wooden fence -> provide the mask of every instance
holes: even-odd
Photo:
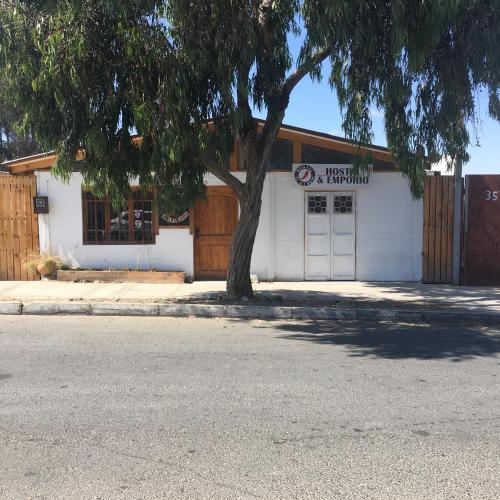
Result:
[[[452,271],[452,259],[453,255],[452,244],[453,239],[454,189],[454,176],[430,176],[425,179],[424,193],[423,244],[422,281],[426,283],[452,283],[453,278]]]
[[[38,279],[28,274],[24,268],[24,264],[30,255],[39,250],[38,229],[37,217],[34,213],[33,204],[33,198],[36,194],[36,180],[34,176],[18,176],[0,175],[0,280],[31,280]]]

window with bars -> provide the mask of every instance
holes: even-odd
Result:
[[[338,214],[341,213],[348,214],[352,213],[353,209],[353,199],[352,195],[334,195],[334,201],[333,205],[334,213]]]
[[[82,191],[83,219],[83,244],[155,244],[155,221],[156,215],[153,209],[153,193],[144,193],[139,190],[135,190],[121,209],[115,209],[109,200],[98,198],[89,191]]]
[[[315,214],[323,214],[327,212],[327,196],[323,195],[317,195],[313,194],[308,196],[308,213]]]

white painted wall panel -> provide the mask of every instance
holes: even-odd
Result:
[[[304,227],[305,223],[304,202],[305,197],[304,192],[292,179],[292,174],[287,172],[273,173],[275,185],[275,281],[304,280],[305,252],[305,240]]]
[[[416,201],[412,199],[407,181],[398,173],[374,173],[372,187],[364,189],[357,190],[357,229],[356,248],[357,252],[356,269],[356,279],[363,281],[417,281],[421,279],[422,218],[415,215],[422,212],[422,200]]]

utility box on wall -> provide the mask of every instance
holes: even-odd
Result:
[[[49,210],[48,203],[48,197],[46,196],[34,196],[33,199],[34,213],[37,214],[48,214]]]

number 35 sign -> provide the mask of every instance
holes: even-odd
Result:
[[[487,190],[486,193],[486,201],[497,201],[498,199],[499,191],[491,191]]]

